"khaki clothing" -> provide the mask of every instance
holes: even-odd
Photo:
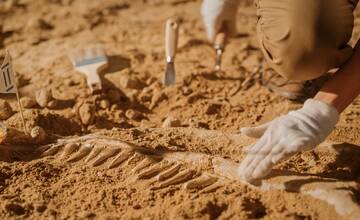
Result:
[[[257,30],[261,49],[270,67],[286,78],[294,80],[308,80],[316,78],[328,72],[330,69],[337,68],[350,58],[353,49],[347,45],[351,37],[354,24],[354,19],[353,12],[359,0],[255,0],[257,9],[258,19]]]

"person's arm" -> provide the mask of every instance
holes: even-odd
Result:
[[[333,77],[333,78],[326,83],[314,98],[315,99],[329,104],[335,107],[340,114],[347,106],[349,106],[352,102],[360,93],[360,43],[358,42],[354,49],[354,53],[347,63],[344,64]]]
[[[325,140],[335,127],[339,118],[339,113],[343,111],[360,93],[360,43],[358,43],[351,58],[337,71],[331,80],[326,83],[314,99],[308,99],[301,109],[289,112],[288,114],[275,119],[268,123],[257,127],[247,128],[242,128],[241,131],[245,135],[259,139],[247,152],[247,154],[237,170],[237,174],[240,178],[250,182],[263,177],[269,172],[274,165],[294,155],[299,152],[313,149]]]
[[[236,36],[236,14],[239,2],[239,0],[203,0],[201,8],[201,14],[203,18],[204,23],[207,34],[210,41],[215,41],[215,36],[220,30],[223,25],[226,25],[226,28],[231,36]]]

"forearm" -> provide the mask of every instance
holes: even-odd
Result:
[[[348,106],[352,103],[355,98],[360,94],[360,42],[358,42],[354,50],[353,56],[350,58],[348,62],[343,65],[333,77],[332,79],[327,82],[317,94],[314,99],[327,103],[335,107],[338,111],[340,113]]]

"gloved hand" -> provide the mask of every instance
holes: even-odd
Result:
[[[323,102],[312,99],[308,99],[301,109],[290,112],[286,115],[279,117],[268,123],[257,127],[249,128],[242,128],[241,132],[249,137],[260,138],[251,148],[247,150],[247,155],[241,163],[238,170],[238,175],[243,179],[250,182],[263,177],[270,171],[273,166],[279,162],[288,158],[301,151],[311,150],[324,141],[334,128],[339,118],[339,113],[335,108]]]
[[[236,14],[238,6],[239,0],[204,0],[201,8],[201,12],[207,33],[209,39],[212,41],[214,40],[215,36],[220,30],[225,23],[226,28],[230,35],[236,35]]]

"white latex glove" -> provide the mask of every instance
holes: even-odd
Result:
[[[272,167],[279,162],[288,158],[301,151],[305,151],[313,149],[318,145],[324,141],[334,128],[339,118],[339,114],[335,108],[323,102],[311,99],[308,99],[301,109],[290,112],[286,115],[279,117],[268,123],[257,127],[249,128],[242,128],[241,131],[245,135],[256,138],[261,138],[251,148],[247,150],[247,155],[241,163],[238,172],[239,176],[246,181],[250,182],[263,177],[268,174]]]
[[[230,35],[236,35],[236,14],[238,6],[239,0],[204,0],[201,8],[201,12],[207,33],[209,39],[212,41],[214,40],[215,36],[220,30],[223,24],[225,24],[228,31]]]

